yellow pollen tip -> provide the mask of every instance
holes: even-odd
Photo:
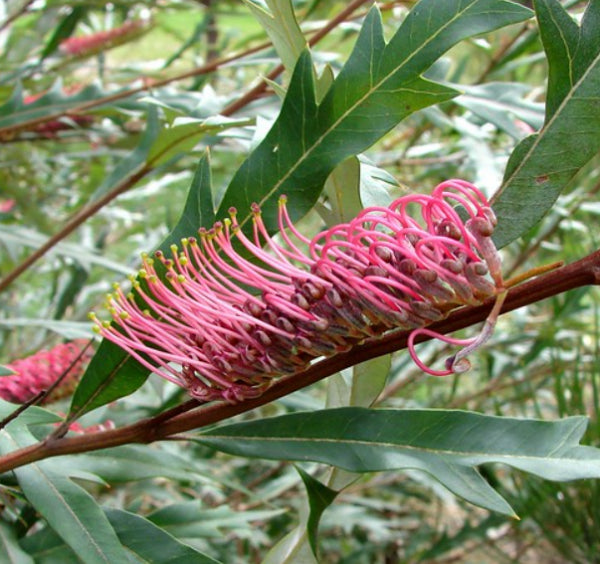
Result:
[[[125,320],[129,319],[130,316],[128,312],[123,311],[119,313],[119,317],[123,320]]]

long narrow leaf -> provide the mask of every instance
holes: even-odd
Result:
[[[581,478],[600,477],[600,450],[577,445],[586,428],[586,418],[574,417],[555,422],[496,417],[460,411],[432,410],[374,410],[362,408],[340,408],[309,413],[299,413],[257,421],[224,426],[196,437],[199,442],[230,453],[243,456],[302,461],[317,461],[337,466],[353,472],[367,472],[410,468],[425,471],[454,493],[477,505],[506,514],[512,514],[511,508],[479,474],[476,467],[485,463],[503,463],[551,480],[569,480]]]

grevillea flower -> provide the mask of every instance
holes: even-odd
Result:
[[[98,332],[124,349],[150,370],[187,389],[192,397],[205,401],[222,399],[233,402],[261,394],[275,378],[304,370],[313,359],[346,351],[357,343],[393,328],[418,331],[441,319],[460,304],[478,304],[503,290],[499,256],[491,238],[496,218],[481,191],[464,181],[452,180],[439,185],[431,195],[407,195],[387,206],[366,208],[352,221],[328,229],[309,240],[292,225],[284,198],[279,199],[279,240],[269,237],[257,205],[252,208],[252,236],[245,235],[238,222],[235,209],[230,209],[230,218],[181,241],[181,247],[173,246],[171,259],[158,252],[153,259],[143,254],[143,266],[137,278],[131,277],[133,289],[126,295],[117,284],[106,302],[113,322],[102,322],[92,313]],[[464,362],[458,357],[448,365],[448,372],[465,369]],[[411,342],[411,354],[417,357]]]
[[[15,403],[25,403],[42,391],[46,390],[68,371],[68,375],[51,395],[50,401],[55,400],[70,394],[73,390],[93,352],[90,348],[83,351],[89,341],[83,339],[78,339],[70,342],[58,345],[49,350],[42,350],[28,357],[14,361],[4,366],[14,373],[0,378],[0,399]]]
[[[110,30],[97,32],[86,36],[72,37],[66,39],[61,42],[59,46],[59,50],[66,55],[77,56],[86,56],[94,54],[116,46],[123,43],[140,34],[148,25],[148,20],[131,20],[118,27],[114,28]]]

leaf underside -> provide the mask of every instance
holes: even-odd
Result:
[[[314,461],[333,465],[352,472],[365,472],[413,469],[425,471],[451,491],[470,502],[490,510],[510,515],[515,515],[509,505],[480,475],[476,466],[487,463],[502,463],[547,479],[560,481],[600,476],[600,450],[578,445],[588,423],[585,417],[574,417],[554,422],[490,416],[461,411],[371,409],[348,407],[305,413],[299,413],[245,423],[227,425],[197,436],[199,442],[234,455],[296,461]]]

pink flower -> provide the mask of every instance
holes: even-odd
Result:
[[[11,212],[15,208],[16,204],[16,200],[12,199],[0,199],[0,214],[2,213],[7,214]]]
[[[59,50],[66,55],[77,56],[87,56],[108,49],[125,42],[131,38],[136,36],[147,26],[148,22],[144,20],[132,20],[110,30],[97,32],[86,36],[72,37],[64,40],[60,43]]]
[[[353,221],[330,228],[309,240],[297,231],[289,218],[284,197],[279,202],[280,240],[269,237],[256,204],[252,210],[253,236],[244,235],[233,208],[229,218],[208,230],[200,229],[198,238],[183,239],[181,248],[173,245],[171,259],[158,252],[153,260],[145,254],[138,278],[132,277],[133,291],[126,295],[118,285],[106,301],[113,323],[102,322],[92,315],[100,334],[119,345],[149,369],[189,391],[191,396],[204,401],[223,399],[233,402],[261,394],[276,377],[304,370],[313,359],[347,350],[353,345],[390,329],[419,329],[445,317],[453,309],[462,304],[477,304],[503,290],[499,257],[491,238],[496,219],[484,196],[474,186],[458,179],[441,183],[430,195],[409,195],[394,201],[391,206],[366,208]],[[466,220],[454,208],[459,205]]]
[[[15,374],[0,377],[0,399],[15,403],[25,403],[42,391],[47,389],[53,384],[69,369],[69,374],[51,396],[53,401],[71,393],[93,353],[91,349],[85,351],[82,357],[78,358],[88,341],[84,339],[79,339],[68,343],[60,344],[49,350],[42,350],[26,358],[4,365]]]

